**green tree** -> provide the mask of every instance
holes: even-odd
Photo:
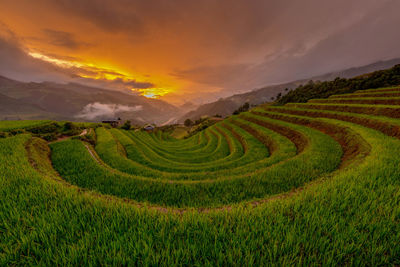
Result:
[[[128,120],[120,127],[125,130],[130,130],[131,128],[131,124],[130,120]]]
[[[64,125],[64,129],[67,131],[71,130],[75,130],[77,128],[75,124],[71,122],[66,122]]]
[[[241,113],[241,112],[245,112],[249,110],[250,106],[251,105],[247,102],[245,103],[232,113],[234,114],[232,115],[237,115]]]
[[[400,65],[393,66],[393,68],[374,72],[348,79],[338,77],[331,81],[319,82],[321,81],[310,81],[304,85],[298,86],[295,90],[291,90],[286,94],[277,100],[275,104],[282,105],[287,103],[306,102],[312,98],[326,98],[334,94],[339,94],[352,93],[358,90],[373,89],[383,87],[398,86],[400,83]]]
[[[184,122],[184,125],[187,127],[189,127],[193,125],[193,121],[188,118],[188,120],[187,118]]]

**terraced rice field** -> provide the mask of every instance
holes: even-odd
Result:
[[[159,131],[152,133],[98,127],[95,131],[97,141],[95,147],[76,138],[48,144],[44,141],[26,134],[0,139],[0,193],[2,201],[0,211],[0,265],[173,265],[242,265],[400,265],[400,88],[358,91],[352,94],[332,96],[327,99],[315,99],[303,104],[288,104],[284,106],[260,106],[248,112],[226,119],[187,139],[176,139]]]

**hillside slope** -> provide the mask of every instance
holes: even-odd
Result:
[[[34,114],[36,119],[59,119],[96,121],[118,117],[140,123],[162,123],[178,113],[179,109],[172,105],[160,100],[150,99],[140,96],[132,94],[81,85],[72,83],[66,84],[60,84],[47,82],[39,83],[25,83],[16,81],[0,76],[0,93],[3,98],[7,97],[8,106],[0,110],[0,119],[6,118],[11,114],[22,119],[27,118],[31,118],[30,113]]]
[[[281,106],[264,105],[221,121],[189,138],[177,140],[162,132],[129,131],[99,127],[87,132],[95,143],[88,143],[86,137],[59,140],[50,144],[29,134],[19,134],[0,139],[0,194],[2,202],[0,206],[0,265],[66,266],[106,264],[110,265],[195,266],[328,266],[398,266],[400,262],[400,168],[400,86],[387,88],[365,90]]]
[[[358,90],[372,89],[374,88],[395,86],[400,84],[400,64],[389,69],[377,71],[361,75],[350,79],[338,78],[332,81],[316,82],[311,81],[291,91],[276,101],[276,104],[280,104],[280,105],[292,102],[305,102],[313,98],[325,98],[335,94],[339,94],[352,93]]]
[[[0,94],[0,118],[8,120],[18,120],[23,118],[28,119],[39,119],[45,117],[51,119],[56,118],[57,115],[47,111],[39,106],[25,101],[12,98],[2,94]]]
[[[350,78],[374,71],[390,68],[397,64],[400,64],[400,58],[384,61],[380,61],[367,65],[359,67],[351,68],[344,70],[317,76],[307,79],[276,85],[267,86],[263,88],[254,90],[246,93],[234,95],[230,97],[224,98],[217,101],[199,106],[196,110],[191,111],[182,116],[178,121],[182,123],[185,119],[189,118],[193,120],[197,119],[204,115],[213,116],[217,114],[224,116],[230,115],[240,106],[247,102],[253,105],[257,105],[266,102],[272,101],[272,96],[274,100],[279,92],[283,94],[287,93],[285,89],[294,89],[301,85],[306,83],[310,80],[319,81],[323,81],[332,80],[338,77],[345,78]]]

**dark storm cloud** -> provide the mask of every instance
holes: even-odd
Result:
[[[141,32],[142,28],[142,25],[135,13],[130,7],[132,6],[131,1],[120,1],[98,0],[66,0],[52,1],[44,0],[50,5],[56,6],[59,12],[65,12],[75,16],[81,17],[92,22],[95,25],[102,28],[107,31],[116,32],[127,30],[137,32]]]
[[[91,85],[108,88],[112,88],[124,90],[129,89],[145,89],[154,87],[155,85],[149,82],[140,82],[133,79],[128,79],[124,75],[114,71],[106,70],[94,67],[77,67],[63,68],[29,56],[16,36],[6,25],[0,23],[0,75],[21,81],[35,81],[39,82],[43,81],[66,82],[80,82]],[[106,74],[110,75],[118,76],[122,77],[111,80],[85,78],[80,75],[89,76],[101,76]],[[67,59],[71,59],[69,56]],[[51,56],[56,57],[56,55]]]
[[[31,58],[23,49],[20,41],[12,31],[4,24],[0,23],[0,74],[5,76],[23,81],[53,80],[61,79],[63,75],[61,75],[56,71],[54,66],[39,60]]]
[[[76,39],[74,35],[68,32],[61,31],[49,29],[43,29],[43,31],[46,36],[46,40],[53,45],[58,46],[59,46],[71,49],[76,49],[82,46]]]
[[[148,82],[140,82],[133,79],[124,80],[120,78],[117,78],[111,81],[111,82],[115,84],[121,85],[132,88],[133,89],[146,89],[155,87],[155,84]]]
[[[198,83],[211,85],[215,86],[219,85],[228,86],[237,82],[237,78],[241,77],[247,73],[251,66],[244,64],[233,64],[231,65],[205,66],[201,66],[194,68],[183,70],[179,70],[171,74],[172,75],[178,78],[189,79]]]
[[[248,30],[252,32],[257,31],[258,40],[265,40],[264,44],[258,42],[257,47],[269,47],[269,51],[264,56],[260,55],[261,61],[250,64],[240,64],[225,66],[203,66],[174,71],[175,76],[198,82],[208,83],[225,88],[223,92],[245,91],[268,84],[283,82],[306,78],[329,72],[366,64],[379,60],[400,57],[400,35],[397,28],[400,23],[400,17],[397,12],[400,8],[400,1],[388,1],[337,1],[329,3],[322,1],[308,1],[307,3],[316,2],[312,9],[306,9],[311,6],[307,4],[299,5],[295,0],[291,4],[300,8],[294,11],[293,6],[280,14],[282,18],[271,21],[267,20],[281,30],[279,34],[269,31],[271,40],[263,39],[260,26]],[[252,39],[251,33],[248,39],[243,38],[243,43]],[[265,29],[272,29],[268,25]]]
[[[400,18],[397,11],[400,10],[400,1],[383,1],[378,4],[377,0],[376,6],[372,9],[359,14],[359,17],[336,30],[314,41],[305,39],[300,43],[295,44],[287,51],[273,55],[277,58],[267,58],[262,64],[255,66],[251,74],[251,78],[258,81],[258,85],[306,78],[350,67],[365,65],[376,61],[400,57],[400,36],[396,25],[400,25]]]
[[[259,0],[250,1],[246,0],[222,0],[218,1],[212,0],[193,1],[181,0],[172,0],[168,1],[150,0],[145,1],[135,0],[118,0],[114,1],[102,0],[61,0],[57,1],[47,0],[38,0],[43,5],[55,7],[58,12],[66,13],[90,23],[105,31],[116,33],[129,33],[131,38],[139,37],[144,38],[151,33],[155,33],[158,37],[170,35],[190,34],[193,39],[200,41],[207,45],[216,45],[222,40],[221,46],[230,41],[236,45],[257,45],[267,40],[265,35],[274,30],[271,24],[285,8],[286,4],[276,0],[271,1]]]
[[[84,58],[99,59],[100,62],[113,62],[127,68],[127,72],[146,74],[155,69],[161,74],[171,76],[178,81],[193,82],[185,88],[178,88],[175,93],[179,96],[179,90],[185,91],[182,95],[201,95],[210,96],[231,94],[240,91],[245,91],[268,84],[290,81],[346,68],[370,63],[379,60],[400,57],[400,37],[398,33],[400,0],[293,0],[289,1],[275,0],[204,0],[200,1],[180,0],[157,1],[153,0],[58,0],[36,0],[35,6],[40,7],[37,11],[49,10],[47,14],[53,15],[64,24],[47,33],[49,41],[56,45],[68,47],[79,46],[81,38],[97,44],[90,52],[73,55]],[[25,6],[32,5],[32,1],[24,0],[17,1],[2,0],[11,4],[18,11]],[[134,80],[131,87],[143,88],[154,84],[139,84]],[[100,74],[101,70],[84,69],[89,73],[96,72]],[[39,14],[35,19],[41,21]],[[126,83],[125,77],[119,77]]]

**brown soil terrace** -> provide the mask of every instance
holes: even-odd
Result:
[[[380,89],[374,89],[362,90],[358,90],[353,93],[357,94],[362,93],[379,92],[388,92],[399,91],[400,89],[400,87],[392,87],[394,88]]]
[[[238,121],[234,121],[235,124],[243,129],[249,133],[262,143],[264,144],[264,146],[268,148],[270,154],[273,154],[276,150],[278,146],[274,140],[268,136],[266,135],[261,134],[256,130],[248,125],[245,124]]]
[[[336,99],[353,98],[357,98],[380,97],[400,97],[400,91],[396,91],[398,92],[387,92],[377,93],[369,92],[369,93],[344,95],[338,95],[330,96],[329,99]]]
[[[245,154],[248,150],[248,146],[244,138],[240,135],[230,126],[226,124],[224,124],[224,127],[230,131],[231,131],[234,137],[241,143],[244,152]]]
[[[390,123],[378,120],[366,118],[359,117],[355,117],[348,115],[342,115],[338,113],[326,113],[322,111],[304,110],[297,110],[278,108],[280,109],[274,108],[265,108],[265,110],[276,112],[285,113],[294,115],[307,116],[316,118],[321,117],[328,118],[345,121],[357,124],[373,129],[377,130],[389,136],[395,137],[400,139],[400,125],[394,125]]]
[[[308,146],[309,142],[309,141],[305,136],[298,132],[288,127],[283,126],[276,124],[275,124],[261,120],[251,117],[243,115],[242,116],[247,120],[274,131],[286,137],[292,141],[295,145],[297,149],[297,153],[301,153]]]
[[[362,104],[391,105],[400,105],[400,98],[392,98],[384,99],[374,98],[370,99],[366,98],[353,98],[345,99],[347,98],[343,99],[320,99],[310,100],[309,103],[327,103],[354,104]]]
[[[384,107],[364,106],[366,107],[358,106],[349,106],[330,104],[325,105],[321,105],[317,104],[287,104],[286,107],[293,107],[306,109],[310,109],[325,110],[345,112],[352,113],[366,114],[390,117],[393,118],[400,118],[400,107]]]
[[[255,114],[267,117],[301,125],[316,129],[332,137],[336,141],[340,144],[343,152],[341,163],[338,169],[348,166],[356,157],[362,153],[365,156],[369,154],[370,148],[366,149],[367,142],[353,132],[350,131],[347,127],[343,127],[325,122],[315,120],[306,118],[302,118],[290,117],[286,115],[275,114],[258,112],[252,112]]]

